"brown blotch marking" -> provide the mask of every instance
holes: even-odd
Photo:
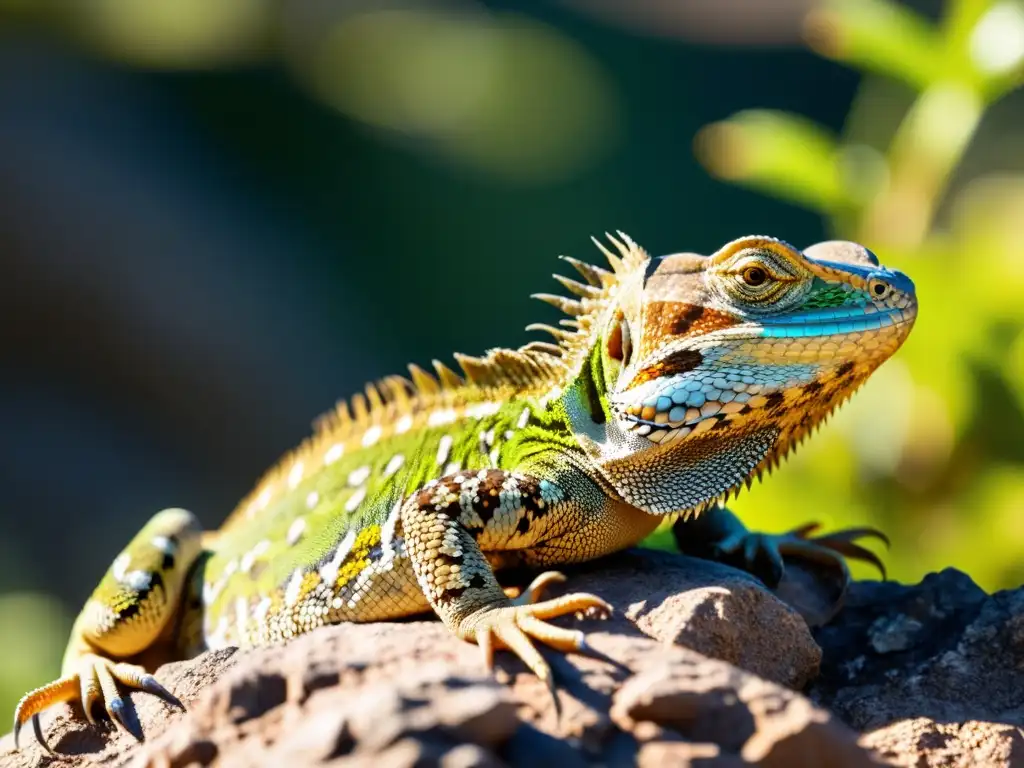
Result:
[[[519,485],[521,503],[522,507],[529,513],[532,519],[536,519],[544,516],[551,510],[551,505],[543,501],[541,496],[539,483],[532,480],[525,482],[520,480]]]
[[[729,313],[713,309],[697,304],[673,301],[652,301],[646,308],[642,338],[644,355],[648,353],[670,337],[705,335],[711,331],[736,325],[740,321],[737,317]]]
[[[436,603],[446,604],[456,600],[463,596],[467,588],[468,587],[454,587],[445,589],[435,596]]]
[[[702,364],[703,360],[702,354],[696,350],[680,350],[672,353],[661,361],[638,372],[631,381],[628,388],[633,388],[646,382],[663,376],[681,374],[694,370]]]
[[[836,370],[835,375],[838,379],[846,376],[851,373],[854,367],[854,363],[848,361],[839,366]]]
[[[815,380],[810,382],[803,387],[803,391],[807,394],[812,396],[820,392],[825,386],[820,382]]]
[[[785,399],[784,393],[779,391],[769,393],[766,397],[765,409],[771,411],[783,407]]]
[[[477,495],[480,501],[474,501],[473,507],[485,527],[500,507],[500,495],[505,473],[491,469],[477,487]]]
[[[435,597],[438,603],[447,604],[457,600],[463,596],[468,589],[483,589],[487,586],[486,581],[482,574],[477,573],[470,577],[465,586],[453,587],[445,589]]]

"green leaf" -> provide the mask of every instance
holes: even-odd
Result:
[[[827,0],[822,6],[810,12],[806,18],[804,31],[809,45],[821,55],[873,72],[902,80],[919,89],[925,88],[945,73],[944,46],[938,33],[927,21],[905,6],[886,0]]]
[[[698,158],[712,174],[819,211],[833,213],[859,206],[872,196],[884,177],[884,162],[874,150],[866,147],[845,147],[838,145],[835,137],[824,128],[801,116],[776,111],[749,110],[738,113],[727,120],[706,126],[696,137],[695,147]]]

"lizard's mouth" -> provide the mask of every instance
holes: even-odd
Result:
[[[713,428],[732,414],[741,413],[743,409],[756,407],[768,401],[764,395],[757,395],[744,402],[733,400],[729,403],[707,402],[700,408],[684,405],[674,405],[667,411],[657,411],[649,406],[635,405],[627,407],[621,414],[624,425],[627,431],[646,438],[652,442],[664,445],[680,440],[692,434],[699,434]],[[754,400],[754,405],[750,405],[750,400]]]
[[[720,359],[721,368],[696,374],[667,376],[639,402],[612,404],[626,431],[663,446],[716,428],[783,397],[785,392],[813,386],[818,376],[841,367],[845,358],[858,363],[866,374],[894,352],[906,337],[916,317],[916,306],[884,308],[871,306],[818,310],[762,321],[758,334],[744,333],[742,337],[748,340],[755,335],[773,340],[764,359],[751,359],[745,363]],[[850,387],[855,388],[858,382],[850,381]]]

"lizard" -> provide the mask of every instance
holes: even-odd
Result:
[[[917,300],[913,282],[857,243],[830,240],[801,250],[770,236],[744,236],[708,256],[685,251],[654,258],[622,232],[597,244],[609,264],[605,267],[563,256],[583,280],[556,276],[569,294],[535,294],[567,315],[557,325],[531,325],[554,338],[475,357],[455,354],[462,373],[434,360],[434,374],[410,364],[410,377],[386,376],[321,418],[313,435],[271,468],[216,532],[204,532],[193,513],[175,508],[157,512],[113,562],[74,623],[59,679],[25,694],[15,709],[14,735],[29,721],[46,749],[38,714],[57,701],[79,702],[91,724],[97,707],[139,740],[142,731],[123,691],[142,690],[182,706],[137,657],[158,647],[168,660],[193,657],[205,649],[278,643],[332,622],[385,620],[433,611],[454,635],[480,646],[489,669],[497,649],[510,650],[554,692],[551,670],[536,643],[567,653],[589,651],[583,632],[549,623],[556,616],[611,612],[609,604],[587,592],[544,599],[546,589],[565,578],[556,570],[543,571],[521,594],[503,589],[495,574],[508,567],[539,569],[593,559],[639,543],[665,519],[675,519],[677,540],[705,541],[711,556],[738,555],[752,569],[756,559],[769,562],[768,584],[781,577],[784,554],[845,566],[845,557],[882,562],[856,540],[879,532],[864,527],[813,537],[810,526],[775,536],[748,531],[723,501],[775,466],[901,346],[916,320]]]

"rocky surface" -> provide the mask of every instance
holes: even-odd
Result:
[[[547,655],[557,675],[560,717],[543,685],[507,654],[500,653],[497,677],[485,674],[477,648],[452,638],[436,620],[327,627],[279,648],[207,653],[194,660],[165,665],[158,675],[189,707],[178,713],[150,696],[133,695],[148,741],[137,746],[127,734],[91,729],[64,704],[43,720],[50,745],[63,756],[47,757],[26,728],[23,750],[14,754],[10,735],[0,739],[0,766],[77,765],[132,766],[414,766],[586,765],[701,766],[1024,765],[1024,589],[987,596],[955,570],[933,575],[915,587],[869,582],[855,585],[840,616],[813,636],[800,616],[748,576],[728,568],[665,553],[632,551],[572,572],[568,589],[595,591],[617,609],[612,619],[569,622],[584,627],[597,657]]]

